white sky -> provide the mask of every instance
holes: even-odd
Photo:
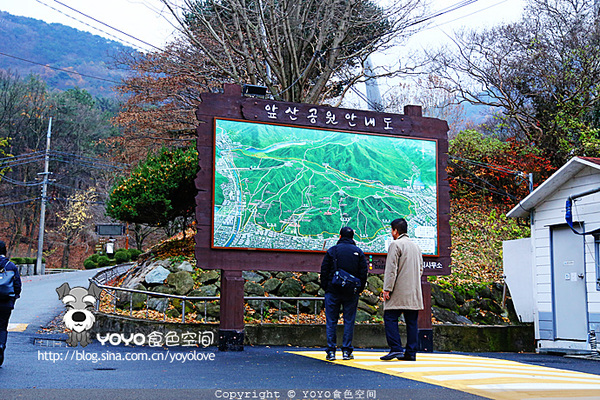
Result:
[[[75,9],[126,33],[161,48],[176,29],[167,21],[172,19],[169,12],[159,0],[0,0],[0,10],[16,15],[25,16],[43,20],[50,23],[55,22],[67,25],[112,39],[114,38],[75,20],[79,20],[143,48],[149,47],[98,23],[64,6],[66,5]],[[518,18],[526,0],[479,0],[474,3],[460,9],[436,18],[430,22],[430,27],[414,36],[410,40],[411,47],[434,44],[447,40],[446,35],[463,26],[475,28],[488,26]],[[429,0],[431,12],[440,10],[460,2],[460,0]],[[183,0],[170,0],[177,5]]]
[[[142,49],[151,49],[151,47],[101,24],[77,12],[84,13],[129,35],[161,48],[177,31],[169,21],[173,21],[173,17],[160,0],[0,0],[0,10],[14,14],[43,20],[50,23],[60,23],[114,40],[118,38],[126,44]],[[431,46],[437,46],[448,42],[454,31],[464,27],[476,29],[516,20],[520,17],[526,0],[478,0],[472,4],[438,17],[424,24],[424,30],[412,36],[404,46],[387,51],[385,55],[374,55],[373,60],[375,65],[397,66],[399,62],[406,66],[407,60],[403,58],[409,51]],[[430,13],[445,9],[462,1],[460,0],[424,0],[430,3]],[[184,0],[170,0],[174,4],[181,4]],[[380,82],[384,87],[391,84],[387,82]]]

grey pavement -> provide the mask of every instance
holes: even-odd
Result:
[[[0,399],[130,399],[258,399],[263,398],[332,400],[334,391],[342,393],[349,391],[354,395],[375,394],[377,399],[483,399],[471,394],[377,372],[355,368],[291,354],[287,351],[304,350],[293,347],[258,347],[246,346],[244,352],[219,352],[215,347],[201,348],[171,347],[167,348],[102,345],[97,341],[86,347],[65,347],[49,347],[34,343],[39,325],[47,323],[63,310],[55,289],[67,280],[71,286],[87,286],[87,279],[96,272],[86,271],[43,277],[35,277],[25,281],[23,294],[10,323],[30,323],[26,332],[10,332],[5,363],[0,370]],[[505,358],[529,363],[600,374],[600,362],[571,360],[556,356],[486,353],[487,357]],[[50,345],[56,342],[41,342]]]
[[[28,330],[38,330],[40,326],[44,326],[59,314],[64,309],[64,305],[58,298],[56,290],[63,282],[68,282],[71,287],[78,286],[88,287],[90,278],[99,272],[99,270],[88,270],[40,276],[30,276],[22,277],[23,287],[21,297],[16,303],[10,320],[10,324],[21,323],[29,324]]]

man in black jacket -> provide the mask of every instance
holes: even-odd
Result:
[[[19,298],[21,291],[21,281],[18,269],[13,262],[10,261],[6,256],[6,246],[4,242],[0,240],[0,271],[5,271],[13,276],[13,285],[14,293],[4,298],[0,297],[0,364],[1,366],[4,360],[4,355],[7,339],[7,333],[8,323],[12,310],[14,307],[15,300]]]
[[[363,252],[353,241],[354,231],[349,227],[343,227],[340,231],[340,238],[336,245],[330,248],[325,255],[321,267],[321,286],[325,292],[326,335],[327,339],[327,360],[331,361],[335,359],[337,340],[336,330],[341,308],[343,308],[344,330],[342,348],[343,360],[349,360],[354,358],[352,354],[353,349],[352,344],[357,307],[360,294],[364,289],[366,284],[368,271],[366,258]],[[331,283],[336,269],[342,269],[360,280],[361,285],[355,293],[349,293],[335,288]]]

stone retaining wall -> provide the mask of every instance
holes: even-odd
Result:
[[[493,352],[535,352],[533,325],[506,326],[458,325],[433,325],[433,332],[434,351]],[[325,325],[247,324],[245,328],[245,345],[319,347],[324,347],[326,342]],[[142,320],[126,317],[97,313],[92,334],[120,333],[127,334],[141,333],[148,336],[151,332],[169,333],[174,332],[180,335],[186,332],[194,332],[198,335],[207,332],[213,332],[217,338],[218,324],[194,324],[164,323],[157,321]],[[358,348],[387,348],[383,324],[356,324],[353,345]],[[400,330],[403,340],[406,341],[405,326],[400,324]],[[342,337],[342,326],[338,326],[338,338]]]

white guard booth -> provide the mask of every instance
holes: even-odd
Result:
[[[515,260],[529,260],[530,274],[525,271],[524,275],[532,277],[533,316],[538,352],[575,354],[592,352],[595,346],[594,333],[600,338],[600,235],[578,235],[567,225],[565,217],[567,200],[572,196],[572,219],[575,230],[579,232],[591,232],[600,228],[600,191],[588,194],[600,188],[600,158],[574,157],[508,213],[507,217],[520,218],[531,217],[531,237],[529,241],[530,249],[505,243],[504,266]],[[510,249],[514,249],[524,254],[513,254]]]

